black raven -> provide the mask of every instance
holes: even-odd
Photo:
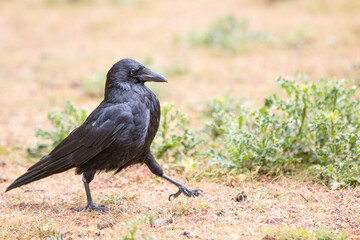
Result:
[[[40,161],[32,166],[21,176],[14,181],[6,190],[7,191],[40,179],[68,170],[75,167],[77,174],[83,174],[82,180],[85,187],[87,199],[87,206],[81,210],[91,209],[104,211],[106,208],[94,205],[90,192],[89,184],[97,171],[107,171],[116,170],[115,174],[128,166],[139,163],[145,163],[154,174],[163,178],[177,186],[179,191],[169,196],[169,200],[177,197],[182,193],[189,197],[195,197],[201,195],[201,189],[192,190],[164,175],[163,170],[151,154],[150,147],[158,129],[160,117],[160,104],[154,93],[143,84],[148,81],[159,82],[168,82],[165,78],[159,74],[152,71],[136,61],[131,59],[123,59],[114,64],[107,74],[104,99],[96,109],[91,113],[83,124],[74,130],[56,147],[47,155],[43,156]]]

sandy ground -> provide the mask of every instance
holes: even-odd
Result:
[[[137,233],[146,233],[159,239],[188,239],[182,234],[187,231],[197,239],[260,239],[266,236],[267,231],[275,230],[284,226],[294,229],[300,227],[307,230],[324,228],[333,229],[346,233],[353,239],[360,238],[359,232],[360,226],[360,192],[359,188],[336,191],[331,191],[322,186],[307,182],[299,182],[289,178],[282,178],[275,181],[264,179],[253,181],[237,182],[230,186],[226,183],[221,184],[207,181],[195,182],[188,182],[179,176],[173,176],[192,188],[200,188],[204,190],[204,196],[195,199],[182,196],[170,202],[167,196],[177,190],[173,186],[153,176],[144,166],[139,168],[131,168],[122,174],[115,176],[108,174],[99,174],[91,184],[92,192],[95,203],[106,205],[109,209],[107,213],[91,212],[73,212],[72,209],[85,206],[86,199],[80,176],[75,176],[72,172],[64,173],[1,195],[0,206],[1,216],[0,221],[2,228],[0,235],[2,239],[42,239],[50,234],[63,233],[66,239],[94,239],[99,236],[103,239],[116,239],[127,232],[120,222],[134,220],[150,214],[155,219],[167,218],[174,222],[155,227],[151,227],[149,223],[141,224]],[[243,191],[247,195],[246,201],[237,202],[235,197]],[[25,171],[25,167],[11,167],[9,172],[18,173]],[[5,188],[6,183],[1,183],[1,189]],[[3,165],[2,170],[8,167]]]
[[[70,99],[77,106],[84,106],[91,111],[102,99],[90,95],[84,90],[81,80],[106,72],[118,59],[129,57],[142,62],[150,58],[154,67],[168,78],[169,83],[154,87],[161,101],[171,101],[195,118],[202,111],[201,105],[206,99],[231,92],[234,96],[247,98],[254,105],[261,104],[266,95],[280,91],[273,80],[279,76],[292,76],[301,71],[314,81],[325,75],[331,78],[352,78],[356,83],[360,83],[360,3],[356,0],[290,0],[276,1],[266,0],[186,1],[146,0],[62,1],[58,0],[22,1],[6,1],[2,0],[0,4],[0,176],[0,191],[30,166],[30,160],[23,151],[34,144],[33,127],[50,128],[47,118],[49,108],[56,107],[63,108],[66,99]],[[171,202],[167,201],[168,195],[177,189],[154,177],[143,167],[115,176],[100,174],[91,185],[96,202],[107,205],[111,210],[107,213],[73,213],[71,209],[85,205],[85,196],[80,178],[70,171],[1,195],[0,200],[0,239],[41,239],[64,232],[66,239],[115,239],[126,231],[120,223],[125,220],[133,220],[148,214],[173,219],[173,223],[154,228],[147,224],[141,225],[139,231],[163,239],[175,239],[188,238],[180,234],[186,231],[200,239],[262,239],[266,234],[266,230],[286,226],[293,228],[317,229],[322,226],[347,233],[351,239],[360,238],[359,188],[331,192],[322,186],[287,178],[238,182],[231,188],[227,182],[209,180],[186,182],[183,176],[173,173],[173,177],[187,183],[191,188],[203,188],[205,195],[197,199],[187,199],[183,196]],[[247,31],[251,33],[265,33],[272,37],[271,43],[250,44],[249,49],[235,53],[224,53],[221,49],[202,46],[194,47],[187,41],[190,32],[206,31],[213,21],[231,13],[239,19],[246,19],[248,23]],[[233,198],[243,190],[249,198],[243,202],[235,202]],[[163,73],[179,65],[186,69],[182,74]],[[111,221],[110,225],[102,230],[97,226],[105,221]],[[42,191],[24,192],[33,189]]]

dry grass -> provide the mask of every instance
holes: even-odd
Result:
[[[178,63],[186,68],[185,73],[167,76],[170,83],[156,87],[162,101],[172,101],[195,116],[200,110],[195,103],[231,91],[234,95],[248,97],[252,102],[260,103],[264,96],[278,90],[272,81],[278,76],[292,76],[299,70],[315,80],[324,75],[340,78],[351,78],[360,83],[359,57],[360,47],[360,3],[356,0],[295,0],[281,1],[259,0],[193,1],[167,0],[149,1],[142,0],[126,1],[64,1],[56,0],[24,1],[1,1],[0,12],[0,100],[1,104],[0,125],[0,164],[0,180],[0,189],[5,189],[7,185],[31,165],[23,151],[15,149],[33,145],[34,139],[32,135],[34,127],[46,124],[46,113],[51,106],[63,107],[67,98],[92,110],[101,99],[87,95],[81,85],[81,78],[92,76],[97,73],[105,73],[113,63],[121,58],[130,57],[142,61],[151,57],[157,66],[167,70]],[[338,191],[328,191],[325,187],[286,178],[275,181],[265,180],[240,182],[236,187],[228,187],[208,180],[188,183],[191,187],[202,188],[206,195],[198,199],[187,199],[183,197],[169,203],[166,197],[175,190],[172,186],[157,179],[141,168],[114,177],[100,174],[92,184],[93,194],[97,203],[105,203],[110,209],[110,213],[73,213],[71,209],[85,204],[85,194],[79,177],[68,172],[1,195],[0,202],[0,239],[43,239],[51,235],[63,232],[67,239],[94,239],[98,233],[104,239],[113,239],[126,232],[120,222],[149,214],[172,217],[175,223],[152,229],[148,224],[142,224],[139,230],[162,239],[182,239],[181,233],[186,230],[201,239],[260,239],[265,236],[265,230],[281,227],[316,229],[322,226],[343,231],[353,239],[360,238],[360,192],[358,188]],[[191,47],[185,39],[188,32],[206,29],[214,19],[231,13],[248,21],[250,31],[270,33],[277,40],[272,44],[261,44],[246,51],[235,54],[224,54],[221,50],[205,47]],[[243,189],[248,197],[246,202],[237,203],[233,199]],[[96,225],[108,219],[115,221],[113,225],[101,230]],[[43,189],[44,191],[24,192],[25,189]]]
[[[354,189],[331,191],[322,186],[286,178],[275,181],[264,179],[252,182],[239,182],[232,187],[206,181],[187,184],[191,187],[201,187],[205,193],[203,197],[195,199],[188,199],[182,196],[170,203],[167,199],[168,195],[176,190],[166,182],[154,180],[144,166],[137,169],[133,168],[118,176],[104,175],[99,175],[92,184],[92,190],[96,203],[105,205],[111,209],[108,213],[88,212],[72,212],[72,208],[84,206],[86,199],[80,177],[76,177],[70,172],[50,178],[2,195],[0,202],[2,231],[0,237],[4,239],[17,239],[43,238],[53,234],[59,235],[62,231],[67,239],[91,239],[96,235],[100,235],[104,239],[116,239],[127,231],[119,224],[125,220],[131,220],[148,215],[152,215],[156,218],[169,217],[173,219],[173,223],[154,228],[147,224],[142,224],[138,232],[145,232],[160,239],[180,239],[183,232],[187,231],[201,239],[260,239],[266,235],[266,230],[276,229],[282,226],[286,226],[292,229],[299,227],[306,229],[320,229],[325,227],[345,232],[354,239],[359,238],[360,218],[360,189]],[[242,191],[246,192],[247,198],[245,202],[235,202],[235,196]],[[16,173],[25,170],[22,166],[10,169]],[[30,189],[42,191],[25,192]],[[53,227],[44,230],[44,225]],[[6,183],[2,183],[0,187],[5,188]],[[2,170],[8,167],[4,166]]]

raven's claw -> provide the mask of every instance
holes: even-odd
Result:
[[[97,206],[89,204],[84,208],[77,208],[72,210],[78,212],[90,210],[97,211],[105,212],[108,211],[108,208],[104,207],[104,205]]]
[[[179,191],[170,195],[169,196],[169,201],[171,201],[171,197],[176,198],[182,193],[186,195],[188,197],[194,197],[203,196],[201,192],[203,192],[203,190],[199,189],[192,190],[187,188],[183,185],[180,185],[179,187]]]

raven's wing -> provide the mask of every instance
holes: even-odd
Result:
[[[120,104],[107,107],[101,105],[96,109],[92,113],[82,125],[76,129],[56,147],[52,152],[45,156],[38,162],[29,168],[26,173],[25,173],[15,180],[6,190],[7,191],[12,189],[46,177],[58,173],[62,172],[85,163],[90,160],[102,151],[111,145],[115,140],[120,138],[127,139],[132,131],[133,123],[131,111],[125,106]]]
[[[74,130],[56,147],[48,155],[54,162],[58,159],[68,158],[76,167],[83,164],[90,160],[113,143],[119,137],[125,139],[129,137],[133,124],[133,117],[130,110],[128,111],[120,105],[115,105],[104,108],[99,107],[93,111],[93,112],[82,125]],[[37,166],[35,165],[28,169],[30,170]],[[37,162],[40,164],[41,161]]]

